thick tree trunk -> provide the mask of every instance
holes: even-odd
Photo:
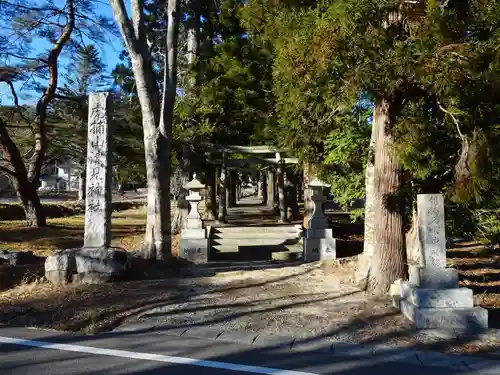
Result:
[[[205,220],[215,220],[217,215],[216,208],[216,186],[215,168],[211,165],[207,166],[208,171],[205,178],[206,183],[205,184],[206,193],[205,202]]]
[[[46,226],[46,218],[43,212],[43,208],[39,197],[37,191],[37,186],[26,179],[21,178],[19,179],[15,179],[13,182],[17,195],[21,202],[23,206],[25,212],[26,220],[26,225],[29,227],[41,227]]]
[[[187,60],[189,69],[193,69],[197,57],[199,53],[199,46],[200,42],[199,38],[200,30],[200,2],[197,0],[190,0],[188,5],[191,11],[188,19],[187,26]],[[198,88],[200,81],[200,74],[196,73],[194,77],[190,78],[188,84],[190,88]]]
[[[180,162],[181,184],[179,196],[177,197],[176,208],[174,213],[172,219],[171,223],[172,233],[180,233],[183,227],[186,218],[189,212],[189,204],[186,198],[188,191],[183,187],[189,182],[191,175],[191,152],[189,144],[184,143],[182,147],[182,156]]]
[[[267,168],[267,208],[274,209],[275,207],[276,202],[275,197],[275,176],[273,171],[269,168],[268,170]]]
[[[279,222],[282,223],[288,222],[287,217],[287,205],[285,192],[284,181],[284,164],[281,160],[277,165],[277,171],[276,176],[277,174],[278,196],[278,204],[280,216]]]
[[[4,158],[10,165],[9,167],[1,165],[0,169],[7,174],[15,190],[18,197],[23,205],[26,216],[26,225],[29,227],[39,227],[46,226],[46,220],[40,200],[37,192],[38,186],[38,178],[34,181],[29,181],[27,170],[19,150],[14,143],[9,134],[5,124],[0,118],[0,145]]]
[[[147,211],[146,230],[143,245],[140,252],[143,257],[147,259],[163,259],[171,256],[170,217],[169,176],[169,169],[164,166],[162,152],[165,152],[164,148],[167,141],[159,131],[153,118],[142,110],[143,118],[145,157],[147,184]]]
[[[303,191],[304,213],[303,224],[304,228],[308,228],[309,224],[310,217],[312,216],[313,206],[311,199],[311,190],[307,187],[312,180],[313,168],[311,163],[306,162],[304,163],[303,178]]]
[[[379,295],[387,293],[392,283],[396,280],[406,276],[406,265],[405,242],[403,230],[403,218],[402,201],[399,196],[400,178],[400,166],[396,156],[392,154],[391,115],[391,104],[388,100],[380,99],[375,102],[373,125],[377,134],[375,150],[374,177],[375,181],[374,198],[376,224],[374,233],[375,245],[368,275],[367,290]]]
[[[375,167],[374,163],[375,159],[375,149],[378,129],[375,123],[375,116],[373,119],[371,137],[368,153],[365,175],[365,205],[363,253],[359,257],[358,265],[355,277],[355,282],[359,284],[365,290],[368,279],[368,274],[375,247],[375,230],[376,226],[375,215]]]

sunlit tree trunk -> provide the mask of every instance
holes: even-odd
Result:
[[[401,180],[401,169],[398,159],[392,152],[391,115],[391,101],[384,99],[380,99],[375,102],[373,127],[376,133],[374,171],[374,213],[375,223],[374,238],[375,244],[368,274],[367,290],[376,294],[384,294],[388,292],[391,285],[395,280],[406,277],[406,265],[405,239],[403,229],[403,206],[399,191]]]

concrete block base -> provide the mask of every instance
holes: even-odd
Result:
[[[457,288],[459,280],[457,270],[452,268],[441,268],[423,267],[411,265],[409,267],[409,283],[418,287],[437,289]]]
[[[454,308],[421,308],[412,303],[407,300],[401,300],[400,303],[401,310],[406,317],[415,323],[417,329],[457,329],[467,331],[480,331],[488,328],[488,311],[480,307]]]
[[[207,263],[208,261],[209,243],[209,239],[205,238],[201,238],[196,239],[190,238],[185,238],[181,237],[180,242],[179,257],[187,260],[191,262],[196,264]]]
[[[408,282],[401,283],[400,294],[401,298],[420,308],[467,308],[473,306],[473,293],[471,289],[465,288],[440,289],[420,288],[413,286]]]
[[[336,259],[336,238],[304,238],[304,259],[306,262],[327,260]]]

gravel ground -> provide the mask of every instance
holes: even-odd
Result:
[[[171,328],[214,327],[221,331],[245,331],[250,333],[286,335],[301,338],[328,336],[334,342],[365,344],[377,344],[392,347],[485,355],[497,358],[500,351],[500,332],[494,328],[476,337],[465,337],[438,331],[416,332],[411,323],[393,307],[388,297],[377,297],[368,295],[354,287],[351,279],[354,269],[355,262],[333,263],[315,263],[268,269],[210,273],[196,271],[187,277],[137,281],[113,284],[69,286],[56,289],[47,283],[29,284],[0,294],[0,324],[47,328],[84,333],[94,333],[111,330],[119,326],[138,323],[151,323],[151,327],[160,324]]]

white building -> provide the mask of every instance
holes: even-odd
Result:
[[[74,164],[71,160],[68,160],[63,162],[54,161],[51,165],[44,170],[40,178],[41,184],[39,190],[44,191],[53,191],[57,192],[68,191],[78,191],[79,187],[79,179],[78,172]]]

